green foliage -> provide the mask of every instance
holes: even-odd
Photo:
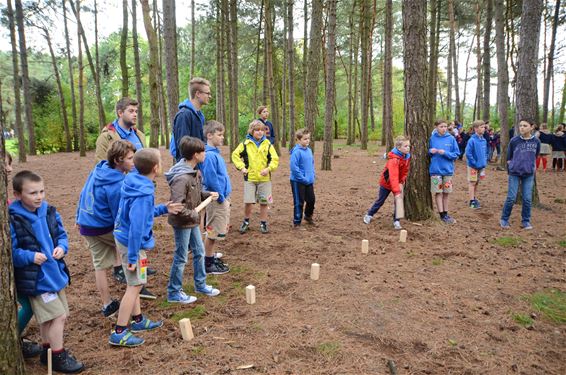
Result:
[[[317,352],[323,356],[328,359],[335,357],[340,351],[340,347],[341,347],[339,342],[327,342],[319,344],[316,348]]]
[[[531,304],[534,309],[542,313],[547,318],[556,323],[562,324],[566,323],[566,293],[555,289],[551,289],[543,292],[538,292],[526,297],[526,298]]]
[[[531,327],[534,323],[533,319],[529,316],[525,314],[521,313],[511,313],[511,315],[514,321],[520,325],[526,328]]]
[[[524,241],[520,238],[518,237],[514,237],[502,236],[504,237],[497,238],[492,241],[495,244],[502,247],[515,247],[522,243]]]

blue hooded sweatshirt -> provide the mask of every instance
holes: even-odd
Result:
[[[475,132],[468,141],[465,151],[467,162],[467,166],[476,169],[482,169],[486,167],[487,163],[487,142],[482,136],[478,136]]]
[[[290,180],[306,185],[310,185],[314,183],[315,179],[314,157],[310,147],[303,147],[298,144],[297,143],[290,152]]]
[[[152,180],[136,172],[130,172],[125,178],[121,190],[119,208],[114,227],[114,236],[117,241],[128,248],[128,263],[133,264],[137,262],[140,250],[151,250],[155,245],[152,229],[153,225],[153,217],[167,214],[167,209],[165,205],[154,206],[154,194],[155,188]]]
[[[108,233],[112,231],[114,227],[114,223],[118,212],[120,197],[119,193],[125,174],[118,170],[111,168],[107,161],[104,160],[99,162],[89,176],[81,192],[78,205],[76,217],[76,223],[80,225],[81,229],[81,234],[87,235],[91,232],[101,232],[93,235],[98,235]]]
[[[512,138],[509,144],[507,154],[507,160],[508,174],[518,176],[527,176],[535,173],[536,158],[540,152],[541,143],[534,135],[528,138],[524,138],[521,136],[517,136]]]
[[[460,153],[457,141],[448,131],[443,135],[440,135],[435,128],[432,134],[429,142],[429,153],[431,156],[431,162],[429,168],[429,175],[452,176],[454,173],[454,161],[459,157]],[[438,153],[432,154],[430,151],[432,148],[445,150],[443,155]]]
[[[230,178],[227,171],[226,164],[220,153],[220,149],[209,145],[205,145],[206,157],[201,166],[201,171],[203,179],[203,186],[205,191],[215,192],[219,192],[218,203],[222,203],[231,193],[231,185]]]
[[[258,120],[262,122],[268,128],[266,132],[265,133],[266,136],[270,141],[272,145],[275,143],[275,134],[273,124],[268,120],[264,120],[260,118]]]
[[[36,290],[37,294],[60,291],[68,284],[69,278],[64,270],[65,266],[64,262],[54,259],[52,254],[55,247],[61,247],[66,255],[68,251],[68,238],[59,213],[55,214],[58,226],[58,237],[52,239],[48,227],[47,218],[48,204],[44,201],[38,209],[34,212],[29,211],[22,205],[21,201],[17,200],[10,205],[9,212],[10,216],[18,216],[22,218],[30,224],[34,235],[41,248],[41,252],[48,258],[39,268],[36,284]],[[22,268],[33,264],[36,251],[25,249],[20,247],[13,225],[10,223],[12,246],[12,253],[13,263],[15,268]]]
[[[178,146],[180,141],[183,136],[189,136],[201,139],[202,141],[206,143],[206,139],[203,133],[203,129],[205,122],[205,117],[203,113],[195,108],[189,99],[186,99],[178,105],[179,110],[175,116],[173,124],[173,133],[171,143],[174,147],[175,154],[173,155],[178,162],[182,157]]]

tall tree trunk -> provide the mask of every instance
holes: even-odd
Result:
[[[490,84],[491,72],[490,74],[491,66],[491,50],[490,46],[493,15],[493,0],[486,0],[486,10],[484,31],[483,52],[483,99],[482,118],[485,122],[490,120]]]
[[[430,5],[430,22],[429,45],[429,60],[428,83],[428,94],[429,104],[428,121],[431,125],[434,121],[436,116],[436,85],[438,65],[438,47],[436,42],[437,40],[437,15],[440,11],[437,0],[431,0]]]
[[[230,21],[230,13],[229,0],[220,0],[221,6],[222,28],[223,32],[224,60],[225,65],[222,67],[225,69],[227,77],[227,85],[225,85],[225,98],[228,97],[227,100],[226,110],[224,112],[226,119],[225,126],[229,136],[224,138],[225,144],[232,145],[235,138],[238,143],[239,133],[238,131],[235,137],[233,134],[233,123],[231,117],[231,108],[232,102],[230,97],[232,84],[231,57],[232,59],[231,50],[231,38],[230,34],[231,30]],[[232,150],[237,146],[234,145],[230,146]]]
[[[306,108],[306,103],[307,99],[306,95],[307,91],[307,83],[308,61],[308,23],[309,19],[308,14],[308,0],[303,0],[303,22],[304,20],[303,27],[303,58],[302,62],[303,74],[303,88],[304,108]],[[314,139],[314,133],[310,136]]]
[[[500,167],[506,170],[507,162],[506,157],[509,140],[508,110],[509,104],[508,89],[509,83],[508,68],[506,59],[504,25],[504,0],[495,0],[495,30],[496,54],[498,70],[497,71],[497,105],[499,117],[499,123],[501,128],[500,137],[501,146]]]
[[[564,76],[564,80],[562,92],[562,96],[560,108],[559,112],[559,116],[558,123],[562,123],[564,122],[566,102],[566,73]]]
[[[79,144],[77,112],[75,89],[73,67],[70,48],[70,41],[67,21],[66,0],[62,0],[62,4],[64,25],[65,36],[66,50],[66,54],[68,66],[69,74],[69,81],[71,101],[72,124],[73,142],[73,150],[78,152],[79,148]]]
[[[78,66],[78,71],[79,75],[78,78],[79,100],[79,148],[81,157],[85,157],[86,155],[85,129],[84,122],[84,71],[82,51],[82,46],[79,28],[77,31],[78,52],[77,56]],[[81,16],[80,1],[82,0],[76,0],[77,4],[76,3],[77,9],[76,14],[77,24],[81,25],[80,24],[80,14]]]
[[[372,34],[373,27],[371,5],[370,0],[361,0],[360,17],[361,51],[361,138],[360,136],[362,150],[366,150],[368,141],[368,117],[371,73],[371,56]]]
[[[163,73],[162,64],[163,49],[162,44],[163,44],[161,20],[158,11],[157,0],[153,0],[153,12],[154,22],[156,24],[158,47],[158,54],[157,81],[159,98],[159,102],[160,134],[161,145],[169,145],[169,136],[167,110],[167,106],[165,102],[165,91],[163,83]]]
[[[272,4],[270,0],[265,0],[265,41],[266,59],[265,63],[267,70],[267,74],[265,78],[266,79],[270,102],[271,117],[275,134],[275,142],[274,146],[279,154],[280,127],[279,110],[274,79],[273,56],[273,28],[271,11],[272,13]]]
[[[284,22],[283,33],[282,37],[283,45],[283,63],[281,77],[281,99],[282,119],[281,134],[280,139],[281,147],[285,148],[287,144],[287,110],[288,106],[287,101],[287,77],[288,71],[287,66],[288,62],[287,58],[288,54],[287,33],[288,27],[286,12],[287,4],[287,0],[283,0],[282,5],[282,15]]]
[[[20,59],[22,75],[22,82],[24,98],[24,106],[26,123],[26,127],[28,131],[28,135],[29,155],[36,155],[36,145],[34,123],[32,109],[32,97],[31,92],[27,56],[27,51],[24,26],[23,17],[23,9],[21,0],[15,0],[15,13],[18,32],[19,45]]]
[[[160,126],[159,113],[159,90],[157,78],[158,73],[158,53],[157,36],[151,20],[150,11],[148,0],[140,0],[142,7],[143,19],[148,41],[150,59],[148,64],[149,72],[150,113],[150,147],[157,148],[159,145],[159,130]]]
[[[455,106],[455,111],[454,113],[456,121],[463,122],[461,110],[459,88],[458,65],[458,56],[455,39],[456,29],[455,17],[454,10],[454,0],[448,0],[448,10],[450,25],[450,41],[449,41],[452,52],[453,70],[454,78]]]
[[[550,84],[551,78],[553,74],[553,67],[555,46],[555,42],[556,38],[557,28],[559,21],[560,0],[556,0],[554,17],[553,18],[552,31],[550,47],[548,53],[546,74],[544,82],[543,105],[543,118],[542,122],[548,122],[548,104],[549,100]],[[555,103],[552,103],[553,108]]]
[[[176,112],[179,102],[179,86],[178,65],[177,42],[176,19],[176,15],[175,0],[163,0],[163,15],[164,19],[163,24],[163,28],[165,48],[165,60],[166,70],[167,92],[169,122],[172,126]]]
[[[432,201],[430,191],[430,180],[428,170],[428,139],[432,124],[428,123],[427,104],[427,60],[426,29],[427,15],[426,0],[403,0],[404,65],[405,69],[404,85],[405,91],[405,131],[411,140],[411,146],[412,162],[405,190],[406,216],[411,220],[423,220],[431,217],[432,207]]]
[[[195,35],[196,31],[195,16],[195,1],[191,0],[191,77],[192,79],[195,75],[195,60],[196,62],[195,55],[195,39],[196,41]]]
[[[460,104],[460,113],[462,113],[462,122],[464,122],[464,112],[466,100],[467,88],[469,69],[469,64],[474,45],[474,43],[476,35],[473,35],[472,40],[470,44],[467,56],[465,67],[465,74],[464,81],[463,96],[462,100]],[[477,97],[476,96],[474,103],[478,103],[476,101]],[[475,112],[474,115],[475,117]]]
[[[393,25],[392,0],[386,0],[385,13],[385,29],[384,52],[383,92],[383,110],[382,115],[383,131],[385,139],[385,145],[387,151],[393,148],[393,128],[392,105],[392,45]]]
[[[121,89],[122,97],[129,97],[129,84],[128,69],[126,59],[126,54],[128,38],[128,0],[122,0],[122,15],[123,21],[121,33],[120,48],[120,63],[122,80],[121,81]]]
[[[216,41],[217,45],[216,52],[216,119],[226,126],[225,101],[225,88],[224,53],[225,49],[224,36],[225,35],[222,11],[221,6],[221,0],[216,0]]]
[[[65,136],[66,145],[65,149],[67,153],[72,151],[72,143],[67,114],[65,99],[58,67],[55,54],[53,50],[51,39],[50,35],[47,28],[43,28],[44,36],[48,45],[49,50],[51,58],[51,61],[56,81],[61,110],[61,114]]]
[[[323,7],[322,0],[312,0],[311,24],[310,35],[310,45],[308,49],[308,63],[306,91],[305,94],[305,126],[312,134],[311,147],[314,153],[315,145],[316,119],[318,115],[318,109],[317,105],[319,76],[321,59],[322,27],[322,19]]]
[[[481,38],[481,22],[482,10],[480,6],[480,0],[476,0],[476,66],[477,81],[475,101],[474,108],[474,119],[481,118],[481,110],[483,107],[483,91],[482,68],[482,63]]]
[[[256,59],[255,63],[254,84],[254,96],[252,112],[254,113],[258,107],[258,95],[257,95],[259,76],[259,65],[261,46],[261,36],[263,28],[262,26],[263,24],[264,0],[262,0],[260,10],[259,16],[260,16],[258,27],[256,49]],[[264,79],[265,81],[265,76]]]
[[[294,0],[287,0],[287,23],[288,27],[287,44],[287,60],[289,87],[289,149],[295,146],[295,135],[294,137],[295,129],[295,85],[294,52],[294,40],[293,33],[294,27],[293,12]]]
[[[230,100],[231,136],[230,148],[231,152],[235,149],[238,143],[239,114],[238,107],[238,49],[237,4],[237,0],[228,0],[229,2],[229,62],[228,62],[230,70],[229,87],[230,92],[229,96]]]
[[[132,10],[132,37],[134,58],[135,74],[136,96],[138,104],[137,126],[140,131],[144,133],[143,110],[143,93],[142,80],[141,63],[140,58],[138,37],[137,26],[137,0],[132,0],[131,4]],[[168,52],[167,49],[167,39],[166,42],[166,57]],[[165,147],[169,147],[168,143]],[[176,39],[176,32],[174,37]]]
[[[356,5],[356,0],[353,1],[352,9],[349,15],[349,23],[348,23],[350,32],[349,39],[349,61],[347,73],[348,81],[348,116],[347,139],[346,143],[349,145],[353,144],[354,140],[354,112],[353,105],[354,107],[353,92],[353,81],[354,77],[353,72],[353,67],[357,62],[354,55],[354,41],[358,39],[354,37],[355,33],[354,22],[354,17],[357,4]]]
[[[326,83],[325,121],[323,150],[321,162],[321,170],[331,170],[331,165],[333,150],[333,143],[332,131],[334,123],[335,89],[335,66],[336,44],[336,8],[337,0],[327,0],[328,25],[327,40],[327,53],[326,64],[327,68]]]
[[[16,36],[15,15],[11,0],[7,0],[7,13],[9,24],[11,45],[13,76],[14,100],[15,125],[18,138],[18,159],[20,163],[25,163],[27,160],[25,134],[21,116],[22,111],[20,90],[21,90],[19,74],[18,54],[16,40]]]

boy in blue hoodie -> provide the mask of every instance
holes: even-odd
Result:
[[[441,219],[444,223],[453,224],[457,221],[448,215],[448,201],[449,195],[452,191],[452,177],[454,173],[454,161],[459,157],[460,153],[457,141],[448,131],[448,126],[444,120],[438,120],[434,123],[435,127],[429,142],[429,153],[431,156],[431,160],[429,168],[429,173],[431,177],[431,191],[434,195],[437,208]]]
[[[45,193],[43,179],[32,171],[21,171],[14,176],[12,183],[16,200],[9,207],[13,262],[16,286],[18,295],[25,295],[29,297],[32,310],[40,327],[43,348],[40,358],[42,364],[47,365],[47,349],[51,347],[53,356],[53,370],[65,373],[75,373],[83,370],[85,366],[65,350],[63,340],[65,321],[69,313],[65,290],[70,280],[70,274],[63,259],[68,251],[68,238],[60,216],[55,207],[49,205],[44,201]]]
[[[472,125],[474,133],[468,141],[465,151],[467,162],[467,174],[469,197],[470,200],[469,205],[470,208],[476,209],[480,208],[480,203],[477,198],[477,193],[479,181],[485,178],[485,172],[484,170],[487,164],[487,143],[483,136],[485,129],[485,123],[481,120],[475,120]]]
[[[533,128],[532,124],[525,120],[519,122],[519,131],[520,135],[512,138],[509,144],[507,154],[508,186],[508,193],[504,204],[500,221],[501,228],[506,229],[510,227],[509,220],[518,192],[519,184],[522,184],[522,209],[521,213],[522,221],[522,229],[529,230],[533,229],[531,222],[531,211],[532,193],[534,184],[536,165],[536,159],[540,152],[541,144],[540,140],[532,134]]]
[[[158,149],[146,148],[136,152],[134,156],[134,165],[137,172],[129,173],[124,179],[121,189],[119,207],[114,227],[114,235],[117,248],[121,256],[127,283],[126,291],[120,303],[117,321],[109,339],[110,345],[134,347],[143,344],[144,340],[131,333],[151,330],[162,326],[162,321],[154,322],[142,315],[139,294],[143,286],[147,281],[147,268],[148,262],[145,252],[152,249],[155,245],[152,229],[153,225],[153,218],[168,213],[175,213],[180,211],[182,204],[169,202],[165,205],[154,206],[154,179],[161,174],[161,158]]]
[[[229,267],[221,261],[222,254],[214,251],[217,240],[224,240],[229,229],[230,213],[230,203],[231,185],[230,178],[227,171],[226,164],[220,153],[220,148],[223,144],[225,130],[224,125],[219,122],[213,120],[207,122],[204,131],[207,142],[205,149],[206,153],[206,157],[202,165],[203,184],[204,190],[217,192],[219,196],[217,200],[210,203],[206,208],[206,221],[205,226],[206,230],[205,247],[205,266],[207,274],[224,274],[229,272]]]
[[[303,208],[304,210],[304,219],[309,224],[314,225],[313,216],[315,201],[314,185],[315,177],[314,159],[312,151],[309,146],[311,134],[305,127],[296,131],[295,135],[297,143],[290,152],[290,181],[292,190],[294,211],[293,222],[294,228],[299,228],[303,217]]]
[[[112,299],[108,285],[106,271],[114,266],[114,276],[120,275],[124,278],[120,257],[117,257],[116,247],[113,234],[114,224],[118,211],[120,196],[119,192],[126,173],[130,172],[134,165],[133,161],[135,149],[133,144],[125,140],[118,140],[113,142],[107,153],[107,160],[100,161],[88,177],[80,195],[76,216],[76,222],[80,233],[87,241],[94,265],[96,286],[102,299],[102,314],[106,317],[112,317],[119,309],[119,302]]]

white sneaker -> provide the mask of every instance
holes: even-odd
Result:
[[[205,288],[203,289],[196,289],[196,292],[199,293],[204,294],[208,296],[212,297],[216,296],[220,294],[220,291],[217,289],[209,285],[205,285]]]
[[[403,229],[402,228],[402,227],[399,221],[397,220],[396,222],[395,220],[393,224],[394,228],[394,229],[399,230]]]
[[[368,225],[369,225],[373,218],[372,216],[366,214],[363,219],[363,222]]]
[[[187,304],[194,303],[197,299],[196,297],[187,295],[184,291],[181,291],[175,295],[171,296],[168,297],[168,302],[171,303],[176,303]]]

